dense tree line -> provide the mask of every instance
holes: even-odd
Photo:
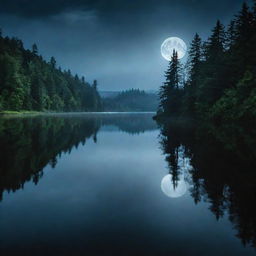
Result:
[[[198,34],[195,35],[189,49],[187,64],[182,68],[175,50],[166,73],[166,82],[160,87],[160,103],[158,111],[158,117],[162,116],[166,117],[182,117],[187,116],[199,119],[211,119],[217,123],[231,121],[247,121],[256,120],[256,51],[255,47],[256,43],[256,1],[251,9],[245,2],[240,12],[236,15],[227,28],[218,20],[210,36],[204,43]]]
[[[142,90],[136,89],[131,89],[119,93],[117,96],[113,97],[104,98],[103,100],[104,110],[107,111],[135,112],[156,111],[158,102],[157,95],[153,93],[148,93]]]
[[[63,71],[57,67],[55,58],[53,56],[48,63],[38,53],[38,49],[35,43],[30,50],[24,49],[22,41],[16,38],[3,37],[0,30],[0,110],[13,110],[17,111],[24,110],[51,111],[98,111],[102,109],[101,100],[97,90],[97,83],[95,80],[92,86],[85,81],[84,77],[80,78],[77,75],[73,76],[70,71]]]

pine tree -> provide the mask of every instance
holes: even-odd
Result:
[[[185,88],[186,90],[184,97],[184,109],[185,113],[190,114],[194,114],[195,112],[196,98],[197,91],[199,87],[199,83],[200,69],[202,61],[202,41],[199,35],[197,34],[196,34],[193,39],[188,53],[189,54],[188,59],[187,69],[188,77]]]
[[[32,46],[32,52],[34,55],[38,55],[38,48],[36,44],[34,43]]]
[[[167,71],[165,76],[166,78],[166,83],[171,87],[175,89],[178,89],[180,85],[180,77],[181,79],[180,72],[180,64],[178,58],[178,54],[174,49],[172,59],[170,63],[169,69]]]
[[[181,94],[180,93],[180,65],[177,52],[174,50],[173,52],[172,59],[169,64],[168,70],[167,70],[165,75],[166,79],[165,83],[160,87],[159,97],[160,99],[159,109],[158,112],[165,115],[171,114],[175,114],[174,115],[178,113],[180,109],[180,105],[179,103]]]
[[[51,67],[55,69],[56,67],[56,61],[54,57],[51,57],[50,61]]]
[[[223,24],[218,20],[215,27],[213,28],[212,33],[205,45],[205,56],[206,60],[214,61],[218,61],[218,57],[219,58],[223,55],[224,51],[225,39],[225,29]]]
[[[252,31],[253,15],[248,6],[244,1],[242,8],[242,9],[236,17],[235,25],[236,27],[236,34],[238,43],[243,43],[250,38]]]
[[[240,12],[236,17],[235,22],[235,34],[236,38],[234,44],[230,57],[230,66],[233,71],[231,83],[233,83],[238,80],[242,78],[247,70],[248,63],[255,63],[255,58],[256,56],[254,46],[252,39],[255,33],[253,31],[253,15],[250,9],[246,3],[244,3]]]
[[[236,40],[236,35],[235,24],[235,20],[232,20],[229,25],[227,30],[226,37],[225,48],[228,50],[232,48],[235,44]]]
[[[94,90],[97,90],[97,80],[94,80],[93,82],[93,86]]]
[[[198,92],[197,97],[197,111],[201,114],[206,114],[208,110],[210,105],[220,98],[224,90],[226,85],[224,79],[224,70],[225,72],[224,58],[225,31],[224,27],[219,20],[218,20],[215,26],[212,31],[212,35],[209,38],[205,45],[204,50],[204,61],[201,67],[201,72],[204,74],[200,78],[200,86],[197,91]]]
[[[188,73],[189,77],[188,79],[190,82],[190,84],[193,84],[198,76],[199,70],[200,70],[200,66],[202,59],[202,41],[199,35],[197,34],[196,33],[192,42],[189,50],[188,65]]]

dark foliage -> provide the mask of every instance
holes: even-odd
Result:
[[[77,75],[73,76],[70,71],[62,71],[57,66],[55,58],[51,56],[50,63],[46,62],[38,53],[37,45],[33,44],[31,51],[24,49],[22,41],[16,38],[3,37],[0,32],[0,110],[13,110],[17,111],[24,110],[51,111],[98,111],[102,109],[100,97],[97,90],[97,83],[91,86],[83,78],[79,79]]]
[[[160,88],[159,94],[160,102],[158,111],[158,115],[170,115],[170,114],[174,115],[178,114],[180,109],[179,102],[180,98],[182,97],[183,91],[180,87],[181,83],[181,73],[180,75],[181,67],[178,59],[178,55],[176,51],[174,50],[173,52],[172,59],[169,64],[168,70],[165,72],[166,81]]]
[[[131,112],[137,112],[156,111],[157,109],[157,95],[153,93],[147,93],[138,89],[132,89],[130,90],[124,91],[120,93],[116,96],[111,98],[107,98],[103,99],[104,106],[104,110],[106,111],[110,111]]]
[[[171,72],[175,72],[175,62],[177,62],[174,55],[169,66],[166,77],[166,81],[160,89],[160,104],[158,116],[163,114],[167,117],[173,116],[177,116],[181,117],[188,116],[198,119],[202,119],[211,120],[218,124],[222,122],[254,122],[256,115],[256,11],[256,2],[252,8],[248,7],[247,4],[243,4],[242,9],[230,23],[227,29],[218,20],[212,31],[212,33],[206,42],[202,42],[201,38],[196,34],[191,44],[189,52],[187,67],[185,71],[187,78],[181,86],[177,87],[174,74],[170,77]]]

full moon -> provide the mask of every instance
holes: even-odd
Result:
[[[173,53],[173,50],[177,51],[178,55],[178,59],[182,59],[185,55],[187,51],[187,47],[185,42],[181,39],[177,37],[169,37],[162,43],[161,48],[161,53],[163,57],[164,58],[169,61],[171,61]]]
[[[187,186],[185,181],[184,180],[184,179],[179,180],[176,188],[174,188],[172,181],[172,175],[168,174],[162,180],[161,184],[161,188],[164,194],[169,197],[173,198],[177,198],[181,197],[185,194],[187,190]]]

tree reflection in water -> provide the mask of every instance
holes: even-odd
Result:
[[[15,118],[0,118],[0,143],[1,147],[0,162],[0,200],[4,191],[14,191],[23,188],[25,182],[32,180],[36,185],[43,174],[43,169],[48,163],[54,168],[57,163],[57,159],[64,153],[70,153],[73,147],[77,147],[81,143],[83,146],[90,137],[97,143],[97,133],[101,127],[115,125],[119,130],[133,134],[137,134],[149,130],[154,130],[158,127],[151,118],[152,114],[99,114],[60,114],[58,115],[49,115],[33,117]]]
[[[234,227],[237,231],[237,237],[239,237],[244,245],[250,245],[256,248],[256,178],[255,165],[256,147],[254,131],[245,130],[240,127],[224,127],[220,128],[208,127],[193,127],[192,125],[181,123],[174,123],[170,124],[161,125],[161,131],[160,142],[168,164],[169,172],[172,177],[173,186],[175,187],[189,169],[188,180],[190,193],[196,204],[206,200],[210,205],[210,209],[215,216],[217,220],[227,214]],[[179,163],[182,160],[187,162],[185,170]]]

